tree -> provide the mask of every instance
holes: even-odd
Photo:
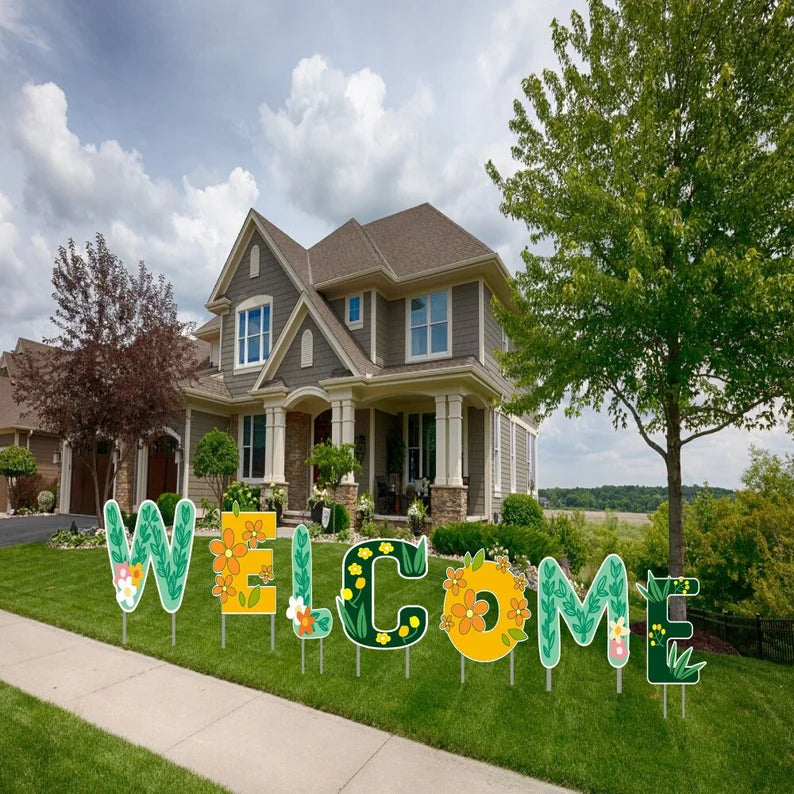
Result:
[[[87,241],[83,255],[69,239],[68,248],[60,247],[52,278],[56,308],[51,320],[60,333],[45,341],[57,347],[43,352],[27,351],[19,357],[21,371],[15,382],[15,400],[36,410],[44,428],[68,442],[74,453],[85,462],[92,474],[97,519],[102,524],[102,504],[108,499],[118,467],[133,455],[138,441],[160,432],[174,418],[182,404],[181,386],[191,381],[197,363],[194,343],[187,337],[191,326],[178,320],[172,287],[161,274],[156,280],[140,261],[137,276],[130,275],[121,260],[107,248],[104,238],[98,233],[94,245]],[[100,483],[99,442],[114,450]]]
[[[311,455],[305,460],[305,465],[316,466],[318,470],[318,481],[325,487],[331,487],[335,501],[336,491],[347,474],[351,472],[360,472],[362,468],[355,454],[355,445],[348,443],[334,445],[330,440],[312,446]],[[334,507],[332,514],[335,522],[336,511]]]
[[[665,461],[669,496],[670,572],[683,575],[681,456],[684,445],[729,426],[770,427],[776,422],[776,408],[788,415],[794,392],[794,202],[794,29],[791,3],[756,0],[647,0],[642,2],[590,0],[588,24],[574,11],[569,28],[553,21],[552,40],[559,67],[521,81],[529,110],[516,100],[510,128],[518,138],[512,152],[520,170],[505,179],[490,161],[485,167],[503,194],[502,213],[525,222],[532,242],[554,247],[550,256],[524,250],[525,269],[513,282],[514,306],[497,305],[497,316],[517,348],[502,355],[503,371],[530,392],[511,401],[509,410],[536,412],[541,419],[565,401],[567,415],[576,416],[584,406],[607,407],[616,428],[633,421],[644,441]],[[685,614],[683,604],[674,604],[676,617]]]
[[[8,482],[8,492],[11,509],[17,510],[19,502],[19,476],[34,476],[38,470],[35,458],[29,450],[23,447],[12,445],[0,451],[0,473],[6,477]]]
[[[238,448],[232,436],[228,433],[215,428],[202,437],[196,447],[193,462],[194,475],[202,478],[209,484],[217,498],[219,509],[223,510],[223,495],[228,487],[231,478],[236,474],[239,460]]]

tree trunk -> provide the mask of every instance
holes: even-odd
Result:
[[[668,520],[669,534],[669,575],[676,577],[684,575],[685,545],[683,529],[683,508],[682,493],[680,427],[676,426],[668,430],[667,439],[667,456],[666,460],[667,470],[668,500],[669,516]],[[673,597],[670,602],[669,611],[670,617],[674,620],[686,620],[686,605],[684,597]]]

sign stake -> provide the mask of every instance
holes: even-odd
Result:
[[[270,642],[270,648],[273,652],[275,648],[275,615],[271,614],[271,619]]]
[[[175,621],[176,613],[171,613],[171,642],[172,646],[176,646],[176,626]]]
[[[622,695],[622,668],[617,668],[616,673],[616,681],[617,693]]]
[[[513,655],[513,651],[510,651],[510,686],[514,685],[516,681],[516,671],[515,658]]]
[[[667,686],[665,683],[663,686],[663,713],[664,719],[667,719]]]
[[[226,646],[226,617],[224,613],[222,613],[221,618],[221,646],[224,650]]]
[[[305,672],[305,641],[302,637],[301,642],[301,673],[304,674]]]
[[[356,677],[360,677],[360,646],[356,644]]]
[[[126,644],[127,640],[127,612],[122,610],[122,644]]]
[[[406,679],[410,679],[410,646],[405,647],[405,675]]]
[[[551,691],[552,687],[552,673],[551,668],[546,668],[546,691]]]
[[[461,684],[465,684],[465,658],[461,653]]]
[[[686,716],[685,701],[685,696],[686,686],[681,684],[681,716],[683,720]]]
[[[320,639],[319,662],[319,670],[320,674],[323,674],[323,638]]]

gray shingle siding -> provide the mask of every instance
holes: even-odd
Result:
[[[346,298],[337,299],[329,302],[334,313],[355,340],[364,351],[369,358],[371,354],[371,291],[363,292],[363,298],[361,310],[362,314],[363,328],[351,329],[347,326],[345,311]]]
[[[385,322],[387,342],[383,353],[384,357],[383,366],[389,366],[405,364],[405,343],[406,305],[405,298],[386,302]]]
[[[521,493],[526,493],[528,489],[527,486],[527,470],[528,472],[526,451],[527,449],[527,431],[521,426],[517,426],[516,431],[516,492]]]
[[[452,352],[455,357],[468,355],[477,356],[479,352],[479,285],[476,281],[468,284],[460,285],[452,288]]]
[[[486,285],[484,288],[484,335],[485,339],[484,343],[485,363],[488,368],[498,372],[499,366],[494,354],[494,349],[501,349],[502,339],[501,328],[494,317],[492,311],[491,306],[492,292]]]
[[[388,358],[387,351],[389,344],[388,322],[389,312],[389,305],[385,298],[379,294],[376,294],[376,364],[383,366]]]
[[[188,488],[189,498],[198,505],[203,496],[215,504],[217,498],[209,485],[204,479],[196,477],[193,473],[193,465],[196,447],[204,435],[216,427],[221,430],[229,431],[229,418],[194,410],[191,413],[191,424],[190,455],[189,460],[190,470]],[[172,425],[172,429],[179,433],[184,441],[184,419],[177,425]],[[233,436],[237,442],[237,427],[232,429]]]
[[[259,234],[255,233],[242,255],[239,266],[235,272],[225,293],[233,305],[223,321],[222,348],[222,368],[225,374],[227,387],[232,397],[244,396],[252,388],[262,368],[258,367],[235,374],[237,321],[236,308],[241,302],[255,295],[265,294],[272,296],[272,334],[270,345],[271,351],[299,297],[298,291],[271,251],[264,242]],[[260,250],[260,269],[258,277],[250,278],[248,264],[252,245],[258,245]]]
[[[318,385],[319,381],[330,376],[334,370],[338,370],[343,366],[322,333],[310,317],[305,317],[300,326],[296,335],[275,374],[275,378],[281,378],[289,389],[312,385]],[[301,368],[301,346],[302,336],[305,330],[311,330],[313,337],[313,367]]]
[[[467,419],[468,441],[468,469],[469,483],[467,513],[471,515],[484,515],[485,509],[485,481],[484,474],[485,448],[484,444],[485,438],[484,430],[485,410],[469,407]]]

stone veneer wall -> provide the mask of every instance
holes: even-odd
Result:
[[[335,498],[336,503],[344,505],[348,512],[351,522],[351,527],[355,522],[355,508],[358,495],[358,483],[351,484],[342,484],[336,489]]]
[[[466,487],[434,485],[431,490],[431,515],[433,527],[453,522],[466,521],[467,494],[468,490]]]
[[[286,417],[285,448],[285,478],[289,484],[287,505],[290,510],[306,510],[308,497],[308,481],[307,468],[305,461],[309,454],[311,426],[311,416],[305,413],[295,412],[287,412]]]
[[[134,498],[134,485],[137,454],[141,454],[141,450],[136,450],[129,455],[125,460],[120,463],[116,476],[115,491],[115,498],[121,510],[131,514],[133,508]]]

